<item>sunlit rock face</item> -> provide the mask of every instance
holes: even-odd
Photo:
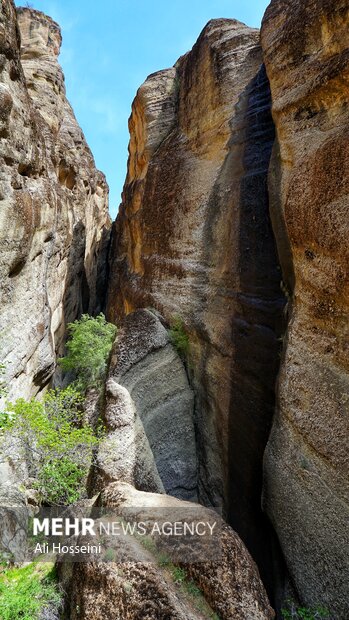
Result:
[[[116,321],[137,308],[150,307],[157,309],[169,323],[174,315],[181,316],[190,341],[189,369],[194,390],[199,468],[199,497],[204,504],[223,505],[228,518],[262,563],[266,560],[268,546],[260,505],[262,482],[262,456],[270,428],[274,404],[274,384],[279,361],[277,339],[282,327],[283,296],[280,287],[281,276],[268,211],[267,174],[274,133],[270,110],[270,93],[262,62],[258,31],[233,20],[218,19],[208,23],[191,52],[179,59],[174,68],[152,74],[140,88],[134,101],[129,122],[130,134],[128,171],[113,241],[108,299],[109,318]]]
[[[348,415],[349,393],[349,285],[348,204],[349,182],[349,8],[347,0],[303,0],[274,0],[266,12],[262,29],[262,43],[267,72],[270,81],[277,138],[270,173],[270,191],[274,225],[285,276],[293,302],[279,385],[279,408],[266,452],[264,505],[278,534],[294,586],[305,605],[326,605],[334,617],[343,620],[349,617],[347,587],[349,575],[348,557]]]
[[[18,9],[18,18],[12,0],[4,0],[0,10],[0,200],[0,245],[1,303],[0,334],[1,358],[5,363],[11,398],[36,394],[44,388],[54,372],[56,352],[61,349],[67,321],[73,320],[83,311],[96,312],[101,309],[105,285],[105,267],[109,225],[108,206],[108,188],[103,174],[96,170],[93,158],[65,95],[64,78],[57,60],[61,42],[60,26],[44,14],[30,9]]]

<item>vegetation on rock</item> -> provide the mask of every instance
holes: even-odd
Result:
[[[33,487],[38,490],[41,502],[52,505],[65,505],[78,500],[84,490],[82,484],[90,466],[92,454],[97,441],[92,428],[83,421],[82,397],[71,385],[67,389],[49,391],[44,401],[18,399],[15,403],[8,403],[6,410],[2,415],[2,453],[8,457],[15,458],[20,463],[25,463],[29,471],[34,478]]]
[[[107,322],[103,314],[101,312],[96,318],[92,317],[87,314],[82,315],[80,319],[73,322],[68,325],[69,337],[66,345],[67,351],[67,355],[59,359],[59,363],[64,371],[74,371],[77,375],[77,381],[81,390],[85,391],[90,387],[97,387],[105,377],[107,368],[108,361],[113,343],[117,332],[116,326]]]
[[[313,608],[303,607],[299,607],[295,606],[291,601],[287,607],[281,610],[283,620],[332,620],[328,610],[322,606],[318,606]]]
[[[94,318],[86,314],[68,326],[70,337],[67,343],[67,356],[59,360],[64,370],[75,371],[76,381],[64,389],[49,390],[43,401],[18,399],[13,403],[9,402],[0,416],[1,442],[1,451],[4,458],[10,458],[20,466],[25,466],[30,477],[34,479],[30,486],[38,491],[40,502],[49,505],[66,505],[77,501],[84,492],[84,484],[98,440],[92,426],[86,422],[84,412],[84,394],[89,387],[97,387],[105,376],[111,348],[117,331],[116,327],[106,321],[104,315],[102,314]],[[4,389],[0,385],[1,395]]]
[[[139,540],[142,546],[152,553],[159,567],[163,570],[167,571],[172,580],[190,600],[194,608],[201,612],[210,620],[220,620],[219,615],[213,611],[206,600],[202,591],[194,581],[190,577],[186,569],[173,563],[169,556],[159,550],[154,540],[150,537],[140,537]]]
[[[182,358],[186,358],[189,352],[189,338],[187,334],[182,320],[178,315],[173,318],[169,332],[171,342],[179,354]]]
[[[26,620],[36,620],[40,617],[44,619],[46,610],[59,609],[61,605],[62,595],[57,584],[56,574],[52,563],[33,563],[19,568],[12,567],[4,570],[0,574],[0,606],[1,620],[13,620],[17,619]]]

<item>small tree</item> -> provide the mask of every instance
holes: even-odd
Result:
[[[66,345],[67,351],[67,356],[59,359],[59,363],[64,371],[75,371],[78,377],[78,385],[84,392],[89,387],[97,387],[106,375],[107,365],[111,350],[117,331],[116,326],[106,321],[102,313],[94,318],[86,314],[79,319],[68,325],[69,338]]]
[[[18,399],[15,403],[9,403],[3,416],[2,453],[9,458],[14,457],[20,462],[26,463],[35,477],[34,487],[38,490],[42,502],[52,505],[66,505],[78,500],[84,489],[83,482],[88,473],[94,448],[98,442],[91,427],[83,422],[82,398],[80,393],[70,386],[64,390],[49,391],[44,401]]]
[[[84,422],[83,415],[85,399],[72,383],[64,389],[59,388],[48,391],[45,398],[45,410],[49,420],[53,421],[57,420],[60,422],[62,418],[62,411],[64,416],[66,416],[70,423],[74,424],[80,428]]]

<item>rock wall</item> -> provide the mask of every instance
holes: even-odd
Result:
[[[180,315],[190,339],[190,364],[195,400],[199,466],[199,497],[205,504],[223,505],[230,521],[262,564],[268,561],[268,544],[260,504],[262,484],[262,458],[270,427],[274,404],[274,386],[278,365],[278,338],[282,330],[282,311],[284,300],[280,288],[281,276],[268,211],[267,174],[274,133],[270,110],[270,92],[263,67],[258,32],[234,20],[219,19],[209,22],[191,51],[179,60],[173,68],[151,75],[140,88],[133,103],[129,124],[130,132],[128,171],[113,241],[108,300],[108,318],[117,321],[138,307],[154,307],[170,322],[174,315]]]
[[[6,367],[6,379],[10,386],[10,398],[35,395],[45,387],[54,372],[56,352],[61,350],[67,322],[73,320],[83,311],[98,312],[103,302],[106,272],[106,256],[109,230],[108,201],[108,188],[103,174],[96,170],[93,158],[65,95],[64,77],[57,60],[61,42],[60,27],[50,18],[39,12],[29,9],[18,9],[18,21],[12,0],[1,2],[0,17],[0,264],[1,289],[0,352]]]
[[[194,421],[194,401],[183,363],[170,341],[169,334],[157,316],[149,310],[139,310],[126,316],[118,335],[112,353],[107,384],[104,418],[108,436],[99,449],[96,487],[100,491],[108,482],[121,480],[131,483],[139,490],[165,492],[178,498],[197,501],[197,460]]]
[[[274,119],[277,136],[270,173],[270,190],[273,218],[284,274],[292,299],[292,310],[279,383],[278,411],[266,452],[264,504],[278,534],[294,587],[304,604],[327,606],[333,618],[344,620],[349,617],[348,587],[349,573],[348,524],[348,476],[349,332],[348,323],[349,301],[348,199],[349,187],[349,8],[347,0],[303,0],[273,0],[265,15],[262,30],[262,46],[272,94]]]

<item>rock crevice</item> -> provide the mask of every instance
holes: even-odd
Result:
[[[267,173],[274,136],[269,88],[262,62],[259,32],[233,20],[217,19],[208,23],[191,51],[179,60],[173,69],[151,75],[139,90],[132,107],[128,171],[113,240],[108,298],[108,315],[115,322],[139,307],[154,307],[170,323],[175,315],[180,316],[190,341],[190,376],[195,395],[195,419],[198,454],[198,488],[200,502],[221,507],[268,574],[268,536],[260,505],[262,486],[262,458],[271,425],[274,405],[274,388],[278,367],[279,338],[282,334],[284,297],[280,287],[281,276],[268,209]]]

